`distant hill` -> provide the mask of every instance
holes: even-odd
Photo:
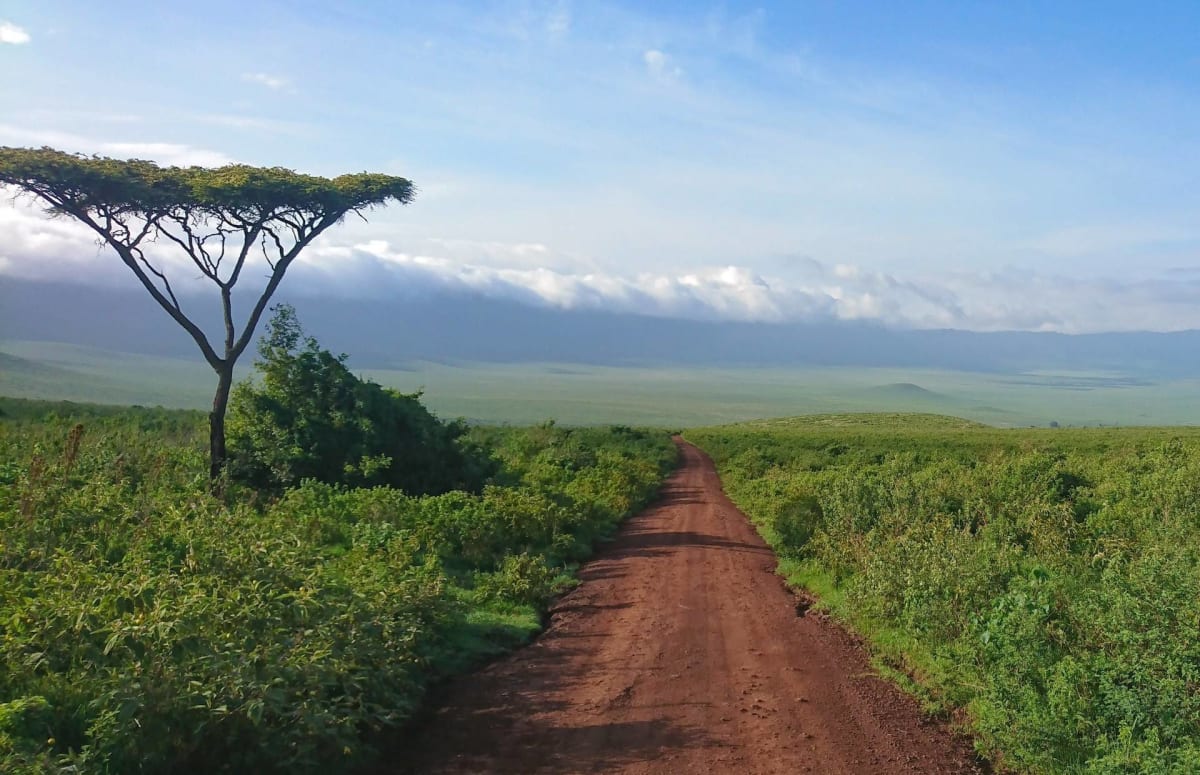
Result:
[[[981,333],[952,330],[899,330],[868,323],[833,321],[788,324],[694,321],[588,311],[563,311],[498,300],[451,294],[388,301],[290,297],[284,294],[279,297],[295,304],[305,327],[331,350],[348,352],[358,368],[402,368],[413,361],[518,363],[531,361],[603,365],[842,366],[928,368],[1018,375],[1027,372],[1110,372],[1146,380],[1200,376],[1200,331],[1072,335],[1024,332]],[[141,290],[7,280],[0,284],[0,339],[65,342],[137,353],[198,357],[195,346]],[[195,299],[190,305],[216,330],[215,299]],[[884,385],[881,390],[909,391],[920,386]]]
[[[903,382],[883,385],[870,388],[866,391],[870,394],[886,398],[895,399],[942,401],[948,400],[946,396],[913,383]]]

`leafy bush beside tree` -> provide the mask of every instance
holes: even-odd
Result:
[[[420,394],[403,394],[356,377],[345,364],[346,355],[335,355],[304,334],[293,307],[279,304],[259,345],[257,366],[260,382],[241,382],[232,394],[228,432],[231,477],[259,489],[278,491],[307,479],[356,487],[383,485],[419,495],[459,490],[477,491],[493,471],[490,459],[465,437],[467,427],[461,422],[443,423],[420,403]]]

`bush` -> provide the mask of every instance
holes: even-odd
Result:
[[[795,498],[782,503],[772,518],[771,525],[781,545],[787,553],[795,555],[801,554],[821,522],[823,515],[820,504],[816,497],[810,495]]]
[[[346,355],[336,356],[305,335],[291,306],[279,304],[259,345],[258,369],[262,383],[242,382],[232,392],[228,422],[229,476],[259,489],[281,490],[307,479],[352,486],[386,485],[413,494],[441,493],[456,489],[476,491],[494,470],[489,457],[464,438],[467,428],[462,422],[442,423],[420,403],[420,394],[403,394],[357,378],[345,365]]]
[[[491,600],[507,600],[540,608],[547,606],[565,587],[561,569],[550,566],[543,557],[524,553],[505,557],[497,571],[491,574],[481,575],[475,589],[485,598]]]

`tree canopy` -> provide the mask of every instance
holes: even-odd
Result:
[[[193,215],[228,216],[247,223],[261,222],[275,215],[306,213],[342,217],[347,213],[394,201],[408,204],[415,192],[408,179],[374,173],[345,174],[332,179],[298,173],[282,167],[263,168],[237,164],[218,168],[192,167],[161,167],[151,161],[118,159],[74,154],[46,147],[40,149],[0,147],[0,181],[44,198],[53,214],[93,213],[97,215],[139,212],[144,215],[170,217],[185,209]]]

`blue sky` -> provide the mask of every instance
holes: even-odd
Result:
[[[897,325],[1076,330],[1200,327],[1200,9],[1198,3],[658,3],[650,10],[635,4],[566,2],[438,3],[85,3],[0,1],[0,145],[41,145],[178,163],[240,161],[328,174],[367,169],[409,175],[421,190],[415,204],[346,226],[315,253],[308,271],[350,294],[436,285],[565,306],[602,306],[664,314],[772,319],[820,315],[877,319]],[[79,277],[79,262],[47,263],[43,254],[72,244],[68,229],[4,207],[0,218],[0,272],[42,276],[60,265]]]

